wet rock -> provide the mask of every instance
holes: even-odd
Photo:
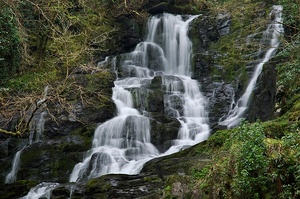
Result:
[[[180,175],[188,174],[190,172],[190,168],[194,165],[196,165],[200,167],[203,167],[211,161],[211,155],[207,154],[204,152],[197,153],[197,149],[201,151],[202,146],[203,146],[207,143],[203,142],[198,145],[193,146],[174,154],[165,157],[161,157],[153,159],[146,163],[143,168],[141,172],[142,173],[149,173],[157,175],[163,178],[169,175],[177,174]]]
[[[148,108],[146,110],[149,112],[163,112],[164,110],[164,93],[160,90],[149,91],[147,98],[148,104]]]
[[[173,143],[172,141],[176,139],[177,137],[180,126],[181,126],[179,121],[175,118],[171,118],[161,113],[157,112],[155,113],[151,113],[150,117],[151,117],[150,121],[151,127],[151,141],[161,153],[162,152],[166,151],[169,147],[171,147]]]
[[[274,116],[275,110],[275,106],[276,100],[275,102],[276,92],[276,73],[274,65],[270,64],[266,63],[268,64],[265,64],[262,72],[257,81],[257,84],[255,89],[253,93],[253,96],[249,105],[247,118],[250,122],[254,122],[258,120],[262,121],[266,121],[272,119]]]
[[[59,140],[50,140],[42,142],[35,143],[25,148],[22,152],[20,159],[20,166],[18,174],[18,180],[55,181],[60,182],[64,182],[68,181],[71,172],[75,164],[81,161],[83,153],[90,147],[90,143],[87,143],[79,137],[75,136],[68,136],[70,137],[65,137]]]
[[[231,20],[231,16],[228,14],[218,14],[216,20],[217,18],[217,29],[220,36],[224,36],[229,34],[230,32]]]
[[[213,82],[208,86],[204,89],[206,93],[206,95],[209,101],[209,107],[208,109],[210,121],[213,127],[216,123],[218,123],[220,119],[228,113],[233,102],[234,98],[234,93],[235,93],[234,89],[231,84],[227,84],[224,82]]]
[[[136,198],[147,197],[153,195],[157,197],[156,193],[160,191],[163,187],[162,186],[162,181],[156,176],[141,174],[139,175],[108,175],[93,179],[88,181],[85,186],[85,198],[125,198]]]

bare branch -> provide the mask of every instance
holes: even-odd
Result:
[[[4,129],[0,129],[0,133],[11,136],[18,137],[23,137],[24,135],[25,134],[19,131],[14,132],[5,130]]]

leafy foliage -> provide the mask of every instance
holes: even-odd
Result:
[[[0,11],[0,72],[1,70],[0,77],[0,86],[3,86],[6,81],[8,78],[19,70],[20,58],[20,40],[18,32],[17,22],[13,13],[11,9],[4,5],[2,5],[4,3],[0,3],[0,7],[1,5]]]
[[[300,125],[299,121],[286,123],[283,116],[282,122],[277,120],[264,123],[258,122],[251,124],[245,122],[240,126],[235,129],[229,130],[230,134],[222,134],[228,138],[223,140],[221,148],[210,143],[215,141],[219,137],[217,134],[223,131],[217,132],[208,139],[208,146],[214,147],[214,155],[213,162],[200,171],[191,170],[193,175],[197,182],[199,190],[212,192],[213,198],[295,198],[299,197],[300,180],[299,176],[300,170],[300,130]],[[282,131],[285,135],[279,138],[277,136],[277,131]],[[268,138],[264,135],[273,136],[275,138]],[[276,129],[270,128],[276,124]]]
[[[27,84],[26,89],[30,89],[34,90],[41,87],[40,85],[45,85],[45,82],[37,78],[27,78],[30,73],[39,76],[49,73],[56,75],[47,80],[50,81],[56,79],[67,78],[71,72],[77,67],[83,67],[92,65],[96,57],[102,53],[107,51],[112,45],[110,38],[116,29],[113,21],[107,16],[105,8],[102,2],[94,0],[90,1],[82,0],[74,1],[70,0],[66,1],[58,1],[50,0],[46,1],[28,0],[24,1],[18,0],[12,1],[5,1],[1,7],[0,18],[1,35],[0,52],[0,63],[1,71],[5,71],[1,75],[2,79],[16,74],[20,75],[16,79],[12,78],[10,82],[6,82],[4,86],[10,89],[21,89],[25,87],[18,87],[17,82],[21,84]]]
[[[300,18],[299,7],[300,9],[300,1],[298,0],[278,0],[278,4],[283,5],[284,7],[284,23],[286,27],[287,35],[287,36],[291,36],[295,35],[295,33],[299,32]]]
[[[288,0],[279,0],[278,2],[284,6],[283,13],[284,22],[285,36],[282,40],[282,45],[279,51],[275,57],[277,63],[276,68],[278,72],[278,91],[277,100],[280,105],[280,108],[283,108],[283,113],[289,109],[284,107],[290,102],[293,103],[293,96],[300,93],[300,60],[299,56],[300,44],[300,31],[299,27],[300,23],[300,15],[299,11],[300,7],[300,1],[298,0],[286,1]]]
[[[282,49],[276,56],[276,60],[280,61],[280,63],[278,63],[276,67],[278,71],[278,86],[285,91],[288,95],[299,92],[300,86],[300,81],[299,83],[300,75],[300,59],[298,55],[298,53],[300,49],[300,35],[298,35],[292,40],[294,41],[284,43]]]
[[[268,170],[268,162],[266,156],[265,157],[266,146],[264,142],[265,137],[264,132],[261,125],[258,123],[251,125],[244,123],[239,127],[235,130],[231,136],[235,145],[233,153],[235,153],[236,159],[236,172],[233,178],[233,189],[235,193],[238,197],[247,198],[261,198],[263,193],[267,190],[268,179],[266,175]]]

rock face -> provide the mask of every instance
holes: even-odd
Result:
[[[223,118],[229,112],[231,104],[242,96],[246,84],[245,79],[241,78],[242,74],[239,74],[233,81],[229,81],[226,77],[229,72],[224,66],[215,64],[215,60],[220,56],[227,56],[225,55],[221,55],[210,48],[210,45],[216,42],[221,38],[230,34],[231,22],[231,16],[228,14],[219,14],[215,17],[207,16],[199,16],[192,25],[190,32],[193,43],[194,53],[193,59],[194,61],[194,78],[200,82],[202,91],[209,100],[209,105],[208,109],[210,121],[210,125],[212,126],[212,133],[214,132],[214,128],[222,117]],[[273,117],[275,104],[276,78],[275,67],[266,65],[263,70],[259,78],[247,111],[246,119],[252,122],[256,121],[258,119],[264,121],[271,119]],[[249,63],[248,80],[251,77],[257,62],[255,59],[254,62]],[[255,57],[259,60],[259,55]]]
[[[231,82],[229,82],[220,75],[215,75],[214,71],[219,71],[225,75],[226,71],[223,66],[221,66],[214,64],[214,60],[220,55],[213,51],[209,48],[211,44],[218,41],[220,37],[230,34],[230,23],[231,25],[230,15],[226,14],[220,14],[216,17],[204,16],[199,16],[192,25],[190,33],[193,42],[194,54],[193,58],[194,62],[194,69],[193,73],[194,78],[200,82],[201,86],[201,90],[204,94],[209,100],[209,105],[208,109],[210,121],[211,126],[214,126],[219,120],[221,118],[229,112],[230,104],[231,104],[233,95],[235,92],[234,84]]]
[[[115,109],[114,104],[110,99],[112,93],[111,88],[113,85],[114,77],[110,72],[104,71],[99,71],[92,74],[77,74],[73,76],[72,83],[61,95],[60,100],[65,100],[64,102],[53,100],[47,104],[47,112],[41,119],[40,114],[36,115],[38,123],[43,119],[44,129],[43,133],[37,141],[36,137],[38,125],[36,123],[32,130],[35,133],[29,141],[26,139],[6,138],[0,138],[4,140],[0,145],[1,155],[0,165],[3,169],[0,175],[0,181],[4,184],[6,175],[10,172],[12,165],[13,155],[19,150],[23,149],[20,158],[20,162],[19,171],[17,175],[17,180],[49,181],[66,182],[75,164],[82,160],[83,153],[89,149],[91,145],[92,136],[97,123],[103,122],[113,117]],[[49,91],[51,96],[57,91]],[[83,98],[89,101],[82,101]],[[78,88],[82,89],[80,92]]]
[[[258,121],[256,120],[265,121],[272,119],[274,117],[275,107],[276,85],[276,76],[275,67],[271,64],[266,64],[265,63],[264,68],[261,74],[258,79],[258,82],[256,88],[253,93],[252,102],[248,112],[247,119],[248,121],[253,122]]]

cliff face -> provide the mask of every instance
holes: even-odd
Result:
[[[51,198],[67,198],[70,194],[68,179],[75,164],[81,161],[84,153],[90,148],[94,130],[98,124],[102,123],[116,115],[115,107],[111,99],[111,90],[115,78],[114,69],[109,67],[100,71],[79,71],[71,77],[69,87],[63,90],[65,102],[55,101],[49,102],[46,116],[44,118],[44,131],[43,138],[30,144],[23,140],[1,137],[3,141],[0,145],[1,156],[0,166],[2,170],[0,174],[0,182],[4,183],[6,176],[10,171],[14,153],[23,148],[16,183],[6,184],[0,188],[1,198],[11,198],[26,195],[30,188],[43,181],[65,183],[58,186],[53,192]],[[246,40],[249,35],[257,33],[251,32],[238,35],[237,23],[235,13],[226,12],[214,13],[207,12],[203,8],[202,13],[192,24],[189,35],[193,43],[193,78],[200,82],[202,92],[209,99],[209,123],[212,129],[212,135],[217,129],[224,128],[217,125],[218,121],[228,113],[233,98],[237,100],[243,93],[259,57],[256,48],[242,49],[245,43],[239,44],[239,40]],[[213,197],[206,189],[195,190],[189,183],[195,180],[194,173],[200,171],[205,170],[206,166],[212,162],[214,153],[213,149],[217,150],[229,136],[215,138],[170,156],[156,159],[147,163],[139,175],[130,176],[122,175],[108,175],[75,185],[72,198],[133,198],[137,197],[160,198],[167,198],[173,196],[181,198],[192,197],[190,198]],[[171,146],[170,140],[176,139],[180,124],[176,119],[163,115],[163,103],[164,93],[161,89],[162,78],[157,77],[141,91],[133,89],[129,91],[146,99],[142,102],[135,100],[135,108],[145,110],[151,114],[151,141],[160,151],[164,151]],[[276,80],[275,67],[271,64],[267,64],[261,74],[249,106],[246,119],[252,122],[257,120],[266,121],[273,117],[275,104]],[[131,19],[122,21],[123,30],[128,29],[122,36],[119,52],[124,52],[133,48],[142,38],[141,32],[142,28]],[[192,8],[183,6],[189,1],[177,2],[174,6],[166,7],[174,1],[150,1],[146,6],[148,11],[152,14],[157,14],[167,11],[175,13],[188,13]],[[262,6],[252,18],[252,23],[264,16],[260,13],[268,8],[266,4],[254,5],[253,9]],[[265,23],[261,22],[261,26],[256,29],[258,33],[265,28]],[[259,38],[250,45],[259,46]],[[240,38],[237,42],[229,43],[238,37]],[[205,171],[202,175],[206,175],[209,171]],[[232,56],[235,52],[239,56]],[[246,61],[239,60],[244,57]],[[230,48],[235,49],[231,52]],[[64,107],[67,103],[68,107]]]

